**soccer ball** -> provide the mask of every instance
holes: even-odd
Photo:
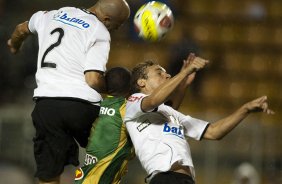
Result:
[[[155,1],[151,1],[141,6],[134,16],[134,21],[135,29],[139,37],[143,38],[145,40],[152,41],[152,42],[161,40],[172,28],[174,23],[174,18],[171,10],[166,4],[159,2]]]

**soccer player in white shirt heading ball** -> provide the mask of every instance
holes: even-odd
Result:
[[[132,94],[128,99],[126,109],[126,114],[124,120],[125,124],[133,143],[137,155],[142,165],[148,174],[147,181],[151,184],[194,184],[195,176],[194,168],[191,156],[189,145],[185,138],[186,136],[197,140],[206,139],[217,140],[223,137],[240,123],[250,112],[262,111],[270,114],[274,113],[268,108],[266,95],[245,104],[229,116],[214,123],[209,123],[205,121],[193,118],[191,116],[185,115],[164,104],[174,90],[181,82],[188,75],[205,67],[208,61],[190,54],[186,62],[188,62],[182,70],[175,77],[171,78],[161,66],[150,61],[139,64],[132,71]]]
[[[39,11],[33,14],[30,20],[17,25],[11,37],[8,41],[8,45],[12,53],[17,53],[25,40],[29,35],[36,34],[38,37],[39,46],[36,77],[37,87],[34,91],[34,97],[36,104],[32,114],[33,122],[36,130],[36,134],[34,138],[34,151],[37,168],[36,175],[39,179],[39,183],[59,184],[61,175],[65,165],[72,164],[76,166],[79,164],[78,159],[78,146],[76,141],[83,147],[87,146],[87,141],[92,124],[99,114],[99,106],[102,99],[100,93],[105,91],[104,76],[109,53],[111,40],[109,31],[116,29],[129,17],[130,11],[128,4],[125,0],[98,0],[97,3],[88,9],[83,9],[72,7],[64,7],[57,10],[47,11]]]

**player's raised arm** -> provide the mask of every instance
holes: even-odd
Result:
[[[18,52],[22,45],[24,41],[28,36],[31,33],[28,28],[28,21],[25,21],[25,22],[18,24],[15,29],[11,36],[12,37],[8,40],[7,44],[9,48],[11,53],[16,54]]]
[[[242,106],[232,114],[214,123],[211,123],[207,129],[203,137],[206,139],[218,140],[222,138],[235,128],[237,125],[251,113],[256,112],[264,112],[268,114],[274,114],[274,112],[268,108],[267,97],[268,96],[263,96],[259,98],[258,98],[247,103]]]
[[[193,82],[194,78],[195,78],[196,72],[194,72],[186,76],[178,86],[175,91],[175,92],[170,95],[169,100],[166,104],[170,106],[175,109],[178,109],[180,106],[182,102],[186,92],[187,87]],[[185,69],[189,64],[189,63],[192,58],[195,58],[195,56],[192,52],[187,58],[187,59],[183,61],[183,65],[182,66],[181,71]]]
[[[170,75],[165,72],[161,67],[151,68],[151,69],[155,70],[154,73],[156,79],[159,78],[165,77],[169,80],[163,83],[157,88],[148,96],[143,99],[141,106],[142,110],[147,111],[154,109],[166,101],[171,94],[182,81],[186,76],[203,68],[204,68],[208,61],[198,57],[190,56],[192,57],[188,59],[190,64],[186,66],[182,71],[172,78],[170,79]],[[138,82],[141,87],[146,88],[142,91],[146,91],[147,86],[149,91],[150,89],[150,81],[149,81],[145,79],[140,79]]]

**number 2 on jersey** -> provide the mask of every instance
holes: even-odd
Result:
[[[64,35],[64,30],[61,28],[57,28],[53,30],[50,34],[52,35],[57,32],[59,33],[59,36],[56,42],[50,45],[46,50],[43,55],[41,62],[41,67],[45,67],[56,68],[56,64],[54,63],[48,62],[44,62],[46,55],[56,47],[60,45],[61,43],[61,41]]]

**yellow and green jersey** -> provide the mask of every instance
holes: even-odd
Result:
[[[126,99],[122,97],[115,97],[109,96],[101,103],[101,107],[99,117],[93,125],[86,150],[86,153],[84,165],[76,171],[75,184],[116,184],[120,183],[121,177],[126,173],[128,160],[132,158],[134,154],[133,151],[133,146],[125,127],[123,122],[123,118],[125,114],[125,109]]]

